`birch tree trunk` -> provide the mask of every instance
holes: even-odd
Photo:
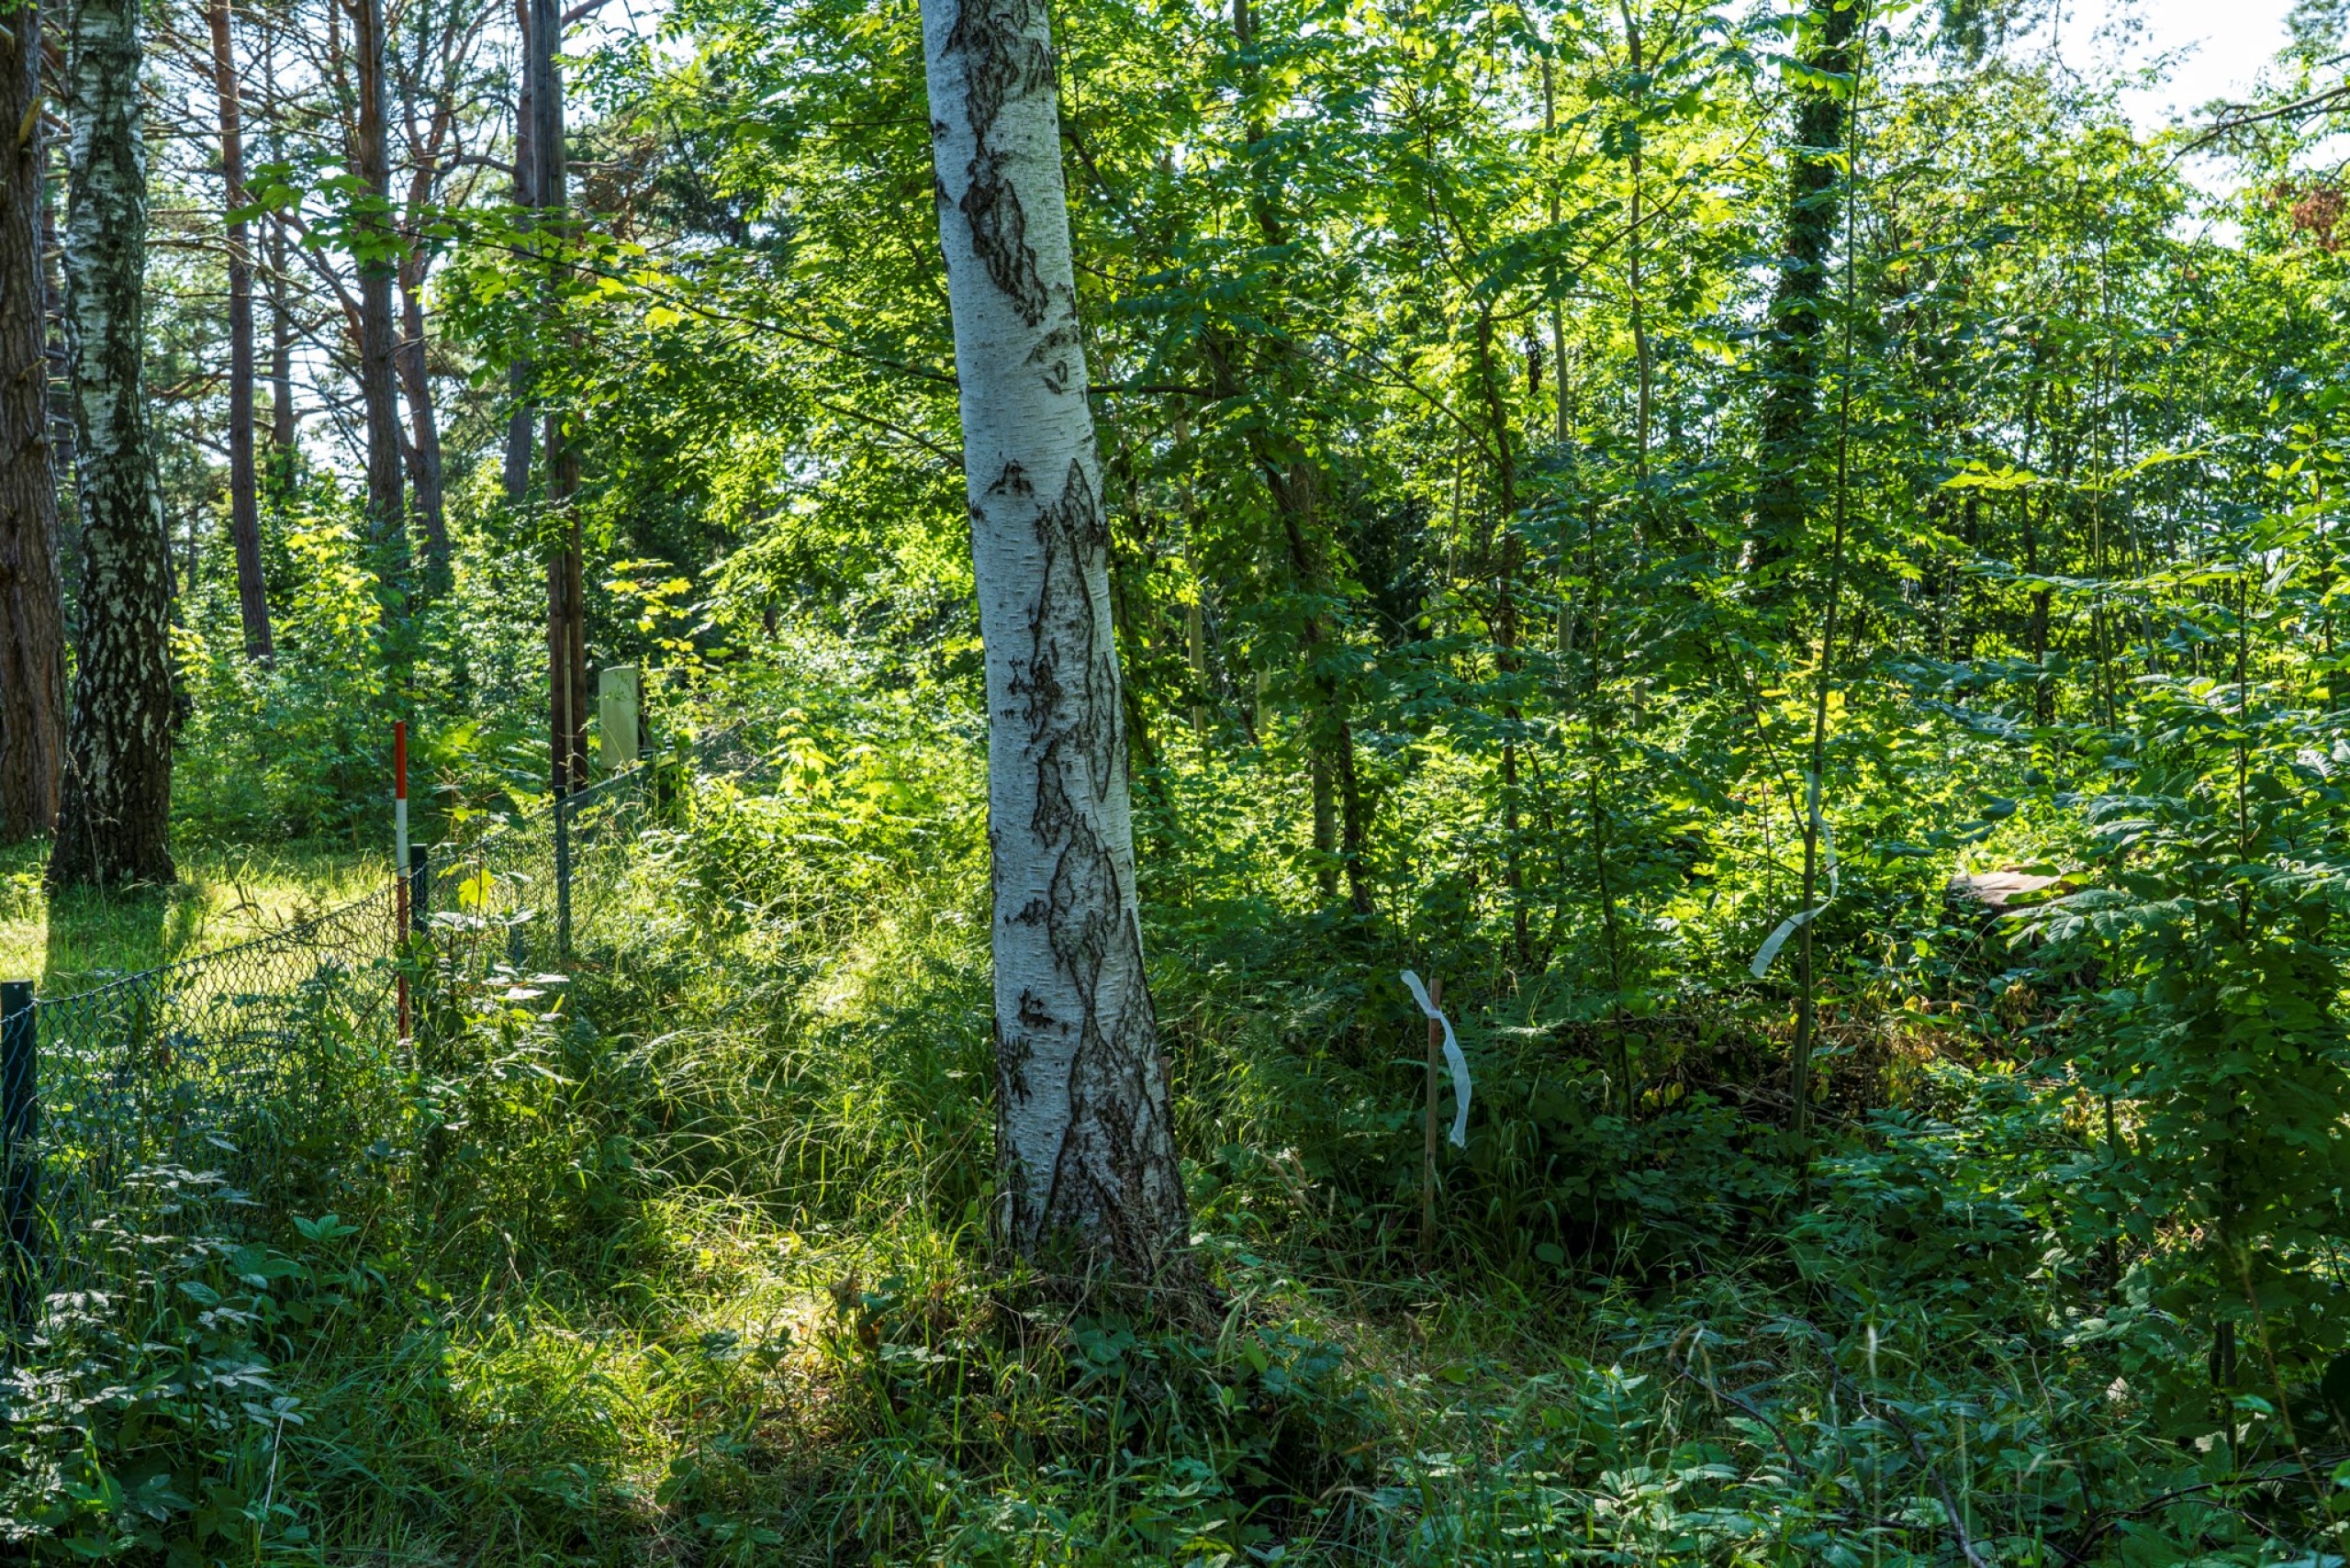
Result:
[[[1136,899],[1121,694],[1109,596],[1106,518],[1077,314],[1045,0],[922,0],[938,210],[953,319],[988,700],[998,1152],[1002,1239],[1023,1255],[1105,1266],[1127,1281],[1188,1282],[1188,1219],[1144,961]]]
[[[57,513],[49,420],[45,267],[42,261],[44,158],[39,116],[40,17],[29,3],[6,19],[11,35],[0,40],[0,127],[13,128],[13,155],[0,162],[6,185],[0,185],[0,835],[15,842],[50,830],[58,812],[64,742],[63,617],[56,555]]]
[[[62,486],[79,482],[72,386],[72,360],[66,339],[62,254],[58,203],[56,156],[44,145],[40,255],[44,293],[45,350],[49,375],[48,427],[52,454],[52,468]],[[78,596],[81,569],[78,495],[70,510],[60,501],[57,538],[59,573],[65,592]],[[58,72],[62,50],[45,45],[48,71]],[[52,84],[51,93],[62,93]]]
[[[208,8],[224,175],[230,356],[229,425],[231,512],[230,526],[246,652],[250,658],[266,663],[274,655],[263,576],[255,463],[254,363],[252,273],[249,222],[236,214],[246,203],[242,157],[241,97],[232,41],[230,0],[213,0]]]
[[[283,219],[274,216],[268,221],[268,291],[271,307],[272,340],[271,359],[273,474],[279,487],[289,487],[293,479],[297,427],[294,404],[292,358],[294,325],[288,290],[286,230]],[[277,24],[274,19],[263,29],[263,86],[268,102],[274,103],[278,90],[274,68],[274,28]],[[281,124],[270,116],[270,162],[285,162]]]
[[[58,833],[48,875],[51,887],[170,880],[174,873],[169,847],[172,689],[169,642],[172,567],[152,459],[143,373],[143,296],[148,193],[140,102],[141,48],[139,0],[80,0],[73,12],[68,57],[69,193],[63,263],[65,327],[72,377],[83,552],[79,653]]]

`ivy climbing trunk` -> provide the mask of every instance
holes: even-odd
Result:
[[[39,116],[40,13],[28,4],[7,18],[10,33],[0,37],[0,126],[17,128],[0,195],[0,835],[15,842],[50,830],[58,812],[64,738],[62,610],[55,546],[57,516],[49,424],[45,268],[42,263],[44,155]]]
[[[1762,359],[1765,372],[1760,431],[1762,446],[1749,564],[1760,573],[1757,598],[1768,603],[1783,603],[1781,568],[1799,547],[1811,495],[1818,444],[1815,429],[1825,330],[1824,303],[1842,191],[1838,163],[1845,131],[1845,106],[1862,0],[1812,0],[1802,27],[1812,46],[1805,62],[1814,75],[1797,88],[1789,156],[1788,197],[1784,241]]]
[[[1026,1258],[1109,1271],[1134,1282],[1188,1281],[1188,1212],[1172,1137],[1167,1081],[1145,969],[1132,847],[1126,754],[1108,578],[1108,529],[1076,306],[1045,0],[922,0],[937,205],[956,343],[968,497],[987,675],[1000,1222],[1005,1243]]]
[[[140,96],[141,45],[138,0],[80,0],[73,12],[66,74],[70,176],[63,261],[65,328],[71,373],[83,559],[78,659],[58,833],[48,873],[51,887],[171,880],[169,819],[173,739],[169,641],[172,568],[152,457],[143,373],[143,288],[149,195]]]

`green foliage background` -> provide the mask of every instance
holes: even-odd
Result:
[[[2033,53],[2030,7],[1865,8],[1854,73],[1818,64],[1833,6],[1067,3],[1053,14],[1080,289],[1106,475],[1148,943],[1199,1234],[1225,1294],[1219,1324],[1175,1329],[1018,1298],[990,1257],[984,712],[914,6],[683,0],[572,65],[580,220],[551,302],[541,237],[487,199],[432,217],[456,555],[443,585],[368,544],[346,477],[297,461],[272,478],[264,530],[278,662],[243,661],[228,551],[192,552],[181,603],[183,835],[378,842],[386,721],[420,734],[436,834],[540,788],[545,501],[498,491],[507,367],[520,359],[583,454],[593,661],[645,666],[660,734],[733,727],[770,765],[757,787],[704,778],[679,823],[645,836],[622,892],[639,935],[563,985],[466,997],[463,1045],[434,1065],[344,1062],[354,1103],[406,1106],[388,1150],[252,1215],[191,1174],[196,1241],[127,1257],[120,1309],[82,1360],[17,1391],[0,1493],[40,1552],[128,1560],[1100,1562],[2337,1562],[2349,1456],[2344,1014],[2344,285],[2329,100],[2224,137],[2221,195],[2186,182],[2182,135],[2141,135],[2106,89]],[[1478,1084],[1468,1148],[1441,1157],[1437,1245],[1420,1244],[1421,1022],[1396,973],[1440,977]],[[1834,896],[1764,975],[1751,961],[1802,898],[1814,734]],[[1781,287],[1796,225],[1832,235],[1811,370]],[[1950,893],[1953,874],[2061,876],[1998,922]],[[2323,95],[2330,56],[2307,40],[2277,68],[2281,94]],[[1790,207],[1796,159],[1833,162],[1833,209]],[[1791,150],[1796,111],[1835,103],[1847,145]],[[166,465],[176,506],[206,506],[194,445]],[[1812,1073],[1789,1070],[1805,996],[1820,1021]],[[1791,538],[1756,521],[1773,486],[1800,503]]]

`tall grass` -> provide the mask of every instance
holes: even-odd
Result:
[[[983,869],[972,732],[878,701],[790,714],[771,732],[795,764],[774,790],[702,790],[686,823],[647,833],[615,890],[633,914],[564,982],[505,975],[456,999],[463,1026],[399,1060],[348,1054],[346,1098],[382,1109],[367,1146],[321,1153],[274,1191],[186,1170],[160,1178],[156,1227],[121,1239],[112,1290],[51,1312],[69,1356],[19,1365],[0,1452],[6,1529],[34,1560],[249,1563],[1623,1563],[2257,1562],[2331,1540],[2310,1484],[2338,1457],[2322,1416],[2282,1440],[2277,1399],[2244,1394],[2181,1427],[2144,1394],[2189,1342],[2134,1275],[2109,1276],[2091,1226],[2098,1178],[2055,1094],[2008,1069],[1918,1054],[1902,1104],[1854,1103],[1807,1195],[1786,1176],[1756,1073],[1771,1021],[1693,1003],[1641,1036],[1656,1092],[1628,1106],[1579,1025],[1539,1014],[1462,961],[1457,994],[1479,1066],[1479,1137],[1444,1167],[1445,1239],[1432,1266],[1416,1255],[1417,1036],[1370,980],[1396,956],[1194,856],[1188,897],[1160,901],[1158,984],[1199,1231],[1222,1291],[1211,1321],[1169,1328],[1024,1288],[989,1249],[990,1063]],[[218,888],[293,886],[291,858],[269,879],[223,863],[187,895],[211,935],[245,918]]]

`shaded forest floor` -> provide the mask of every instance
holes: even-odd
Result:
[[[444,998],[464,1025],[399,1065],[354,1052],[337,1092],[408,1107],[379,1144],[253,1194],[180,1172],[171,1234],[123,1238],[118,1295],[73,1308],[73,1350],[19,1388],[0,1449],[3,1516],[36,1560],[246,1563],[1540,1563],[2322,1562],[2343,1435],[2251,1374],[2228,1400],[2199,1390],[2201,1338],[2146,1282],[2076,1242],[2101,1174],[2062,1081],[1964,1049],[1913,1051],[1892,1103],[1851,1104],[1799,1182],[1770,1098],[1771,1021],[1724,1011],[1703,1050],[1647,1040],[1661,1088],[1629,1115],[1612,1110],[1561,1036],[1478,1029],[1479,1136],[1446,1165],[1439,1253],[1416,1259],[1416,1035],[1330,978],[1393,962],[1340,930],[1170,928],[1158,934],[1159,989],[1199,1234],[1224,1292],[1212,1314],[1171,1328],[1005,1278],[986,1246],[991,1072],[980,857],[935,801],[892,816],[720,790],[696,801],[690,823],[648,834],[612,896],[629,901],[628,939],[581,962],[571,980],[512,974]],[[52,974],[183,950],[349,885],[357,862],[292,854],[215,867],[131,916],[50,921]],[[1847,1042],[1916,1024],[1843,1014]],[[1460,988],[1463,1018],[1501,1004]]]

